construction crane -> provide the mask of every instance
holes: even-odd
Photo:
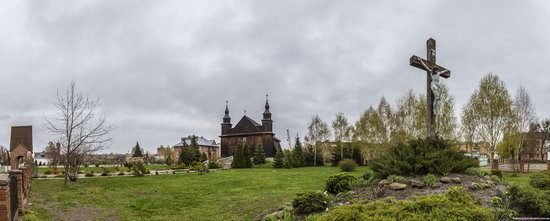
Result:
[[[292,148],[290,135],[289,130],[289,129],[286,130],[287,134],[287,139],[289,147],[290,150]]]

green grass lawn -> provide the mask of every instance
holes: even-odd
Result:
[[[535,172],[527,173],[520,173],[516,175],[518,176],[513,176],[513,173],[511,172],[504,172],[503,174],[504,180],[507,184],[512,185],[528,185],[529,183],[529,177]]]
[[[126,172],[130,169],[124,166],[117,166],[113,165],[96,167],[93,165],[91,165],[87,167],[81,167],[80,170],[84,173],[92,173],[90,172],[98,173],[102,173],[106,168],[109,172],[113,173],[120,172]],[[146,169],[153,170],[169,170],[170,166],[166,165],[150,164],[148,165],[144,165]],[[42,175],[47,171],[53,172],[53,168],[49,167],[39,167],[37,170],[38,174]],[[60,173],[64,170],[63,166],[58,166],[58,170],[57,168],[58,173]]]
[[[74,214],[82,216],[94,216],[100,220],[112,218],[123,220],[253,220],[258,214],[277,207],[292,200],[297,192],[306,191],[323,191],[325,180],[330,176],[339,172],[337,167],[306,167],[308,168],[285,169],[260,168],[248,169],[219,170],[202,176],[196,173],[139,177],[110,177],[84,178],[64,189],[62,185],[63,179],[47,179],[33,180],[30,195],[30,200],[33,204],[29,209],[31,214],[26,217],[40,220],[51,220],[64,219],[63,214],[67,215]],[[358,176],[371,169],[367,167],[359,167],[357,171],[350,174]]]

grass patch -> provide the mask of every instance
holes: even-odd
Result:
[[[513,176],[513,173],[511,172],[503,172],[503,175],[505,183],[509,185],[529,185],[529,179],[532,174],[535,174],[533,173],[518,173],[517,176]]]
[[[290,202],[298,192],[307,191],[323,191],[325,182],[328,177],[340,172],[338,167],[305,167],[307,168],[284,169],[261,168],[245,169],[220,170],[202,176],[196,173],[139,177],[113,177],[90,179],[82,179],[65,189],[61,188],[63,180],[33,180],[30,198],[34,205],[29,208],[39,220],[52,220],[52,214],[66,212],[71,209],[89,207],[116,213],[121,220],[254,220],[257,214],[277,207],[286,202]],[[349,174],[358,176],[371,169],[367,167],[359,167],[357,171]]]

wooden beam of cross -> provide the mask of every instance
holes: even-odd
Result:
[[[434,39],[430,38],[427,42],[427,59],[423,59],[417,56],[413,55],[410,59],[410,65],[417,68],[427,71],[427,91],[426,95],[427,107],[426,121],[427,127],[427,135],[432,138],[435,138],[436,132],[436,120],[433,106],[435,98],[431,88],[432,78],[431,73],[435,71],[436,73],[440,73],[439,76],[445,78],[450,78],[450,70],[447,69],[436,64],[436,43]]]

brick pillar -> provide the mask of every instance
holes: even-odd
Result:
[[[20,212],[24,211],[22,209],[24,206],[24,201],[25,199],[23,190],[22,179],[22,171],[20,170],[10,170],[9,172],[10,176],[13,175],[17,177],[17,183],[18,181],[17,189],[18,187],[17,194],[18,198],[19,210]]]
[[[10,199],[9,182],[9,178],[7,174],[0,174],[0,221],[11,221],[11,214]]]
[[[21,169],[24,176],[23,176],[25,180],[24,181],[24,189],[25,199],[27,195],[28,196],[30,190],[30,186],[32,173],[32,167],[29,165],[24,165],[26,166],[19,168]]]

